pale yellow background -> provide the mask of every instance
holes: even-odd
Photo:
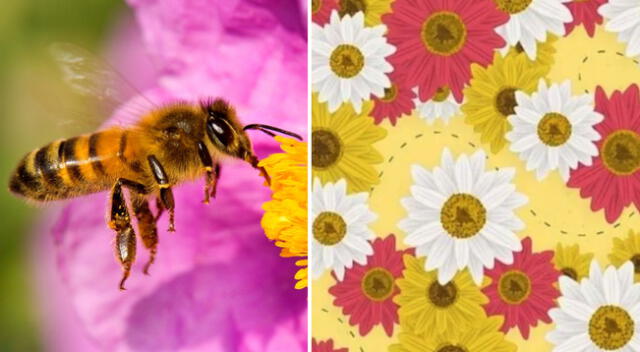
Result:
[[[596,253],[595,258],[602,264],[608,263],[607,256],[612,247],[612,238],[626,235],[629,229],[640,229],[640,213],[632,206],[625,210],[615,225],[605,222],[603,211],[593,213],[590,209],[590,200],[580,198],[578,190],[566,187],[558,173],[554,172],[541,182],[537,181],[533,173],[525,170],[523,162],[507,148],[496,155],[490,154],[486,146],[482,146],[489,153],[488,167],[516,167],[515,182],[518,190],[529,197],[529,203],[516,213],[526,224],[526,229],[519,233],[520,237],[532,236],[535,251],[554,249],[557,243],[570,244],[579,243],[582,250]],[[402,244],[404,233],[395,225],[407,214],[399,202],[401,198],[409,195],[409,188],[411,184],[410,165],[416,163],[431,168],[438,164],[443,148],[448,147],[456,154],[474,152],[481,146],[479,135],[475,134],[471,126],[465,124],[462,117],[456,117],[447,125],[440,121],[430,126],[425,121],[415,117],[403,117],[395,127],[387,123],[381,125],[388,129],[388,136],[375,146],[383,154],[385,162],[377,168],[383,172],[380,183],[371,194],[369,202],[371,208],[379,217],[372,227],[377,236],[384,237],[392,233],[399,237],[398,243]],[[618,42],[614,34],[604,32],[601,26],[593,39],[589,38],[580,26],[569,37],[560,39],[556,44],[555,64],[548,78],[553,82],[561,82],[567,79],[571,80],[574,93],[593,92],[596,85],[602,85],[608,93],[615,89],[625,89],[629,84],[640,82],[640,67],[632,59],[619,55],[624,53],[624,45]],[[321,340],[332,338],[335,342],[334,347],[348,347],[350,351],[385,351],[389,344],[397,342],[394,338],[388,338],[380,326],[376,326],[367,336],[361,337],[356,328],[348,324],[349,316],[343,316],[340,308],[332,306],[333,297],[327,291],[335,282],[327,271],[320,279],[312,282],[312,336]],[[545,341],[544,335],[552,329],[552,325],[543,325],[533,329],[529,340],[524,342],[516,328],[511,330],[507,338],[517,344],[520,351],[551,351],[551,345]],[[394,335],[400,331],[400,326],[395,326]]]

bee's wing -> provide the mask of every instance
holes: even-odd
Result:
[[[131,98],[138,96],[145,97],[132,84],[105,61],[85,49],[70,43],[55,43],[50,46],[50,52],[61,72],[63,80],[76,93],[82,96],[96,101],[100,106],[102,121],[105,115],[109,116],[116,109],[129,102]],[[126,111],[134,118],[158,105],[144,97],[145,103],[138,106],[127,105],[131,111]]]

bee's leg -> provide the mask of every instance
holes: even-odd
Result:
[[[122,190],[122,181],[118,180],[113,188],[111,197],[112,201],[111,205],[109,227],[116,231],[116,255],[123,269],[123,275],[119,285],[120,289],[124,290],[124,284],[129,275],[133,263],[135,259],[136,249],[136,242],[135,233],[132,227],[129,214]]]
[[[154,218],[154,221],[157,222],[157,221],[163,213],[164,213],[165,209],[160,198],[158,197],[156,197],[156,203],[157,213]]]
[[[160,190],[160,199],[164,208],[169,212],[169,225],[168,232],[175,232],[174,217],[174,199],[170,183],[169,182],[168,177],[163,167],[154,155],[149,155],[148,160],[149,164],[157,183],[158,183]]]
[[[204,198],[203,203],[208,204],[211,195],[215,199],[216,193],[217,182],[220,176],[220,166],[216,162],[215,167],[213,162],[208,149],[204,143],[198,141],[198,150],[200,159],[204,167],[205,173],[205,181]]]
[[[138,221],[138,231],[144,245],[150,251],[150,256],[148,261],[144,267],[144,273],[147,274],[150,267],[154,261],[157,251],[158,237],[156,223],[156,218],[153,216],[149,207],[149,203],[144,195],[136,195],[132,197],[132,205],[133,211]]]

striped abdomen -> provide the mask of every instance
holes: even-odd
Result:
[[[128,160],[134,160],[130,146],[127,141],[130,136],[127,130],[115,128],[107,130],[64,140],[58,140],[31,152],[22,159],[11,178],[9,187],[12,192],[25,197],[39,201],[58,200],[101,191],[109,189],[118,178],[131,173],[131,169],[140,168],[139,163]]]

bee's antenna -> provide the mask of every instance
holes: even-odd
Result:
[[[255,129],[263,132],[272,136],[276,135],[270,131],[280,132],[279,133],[293,137],[299,140],[302,140],[303,138],[297,134],[292,132],[288,131],[275,127],[267,125],[259,124],[249,124],[242,129],[244,130]]]

